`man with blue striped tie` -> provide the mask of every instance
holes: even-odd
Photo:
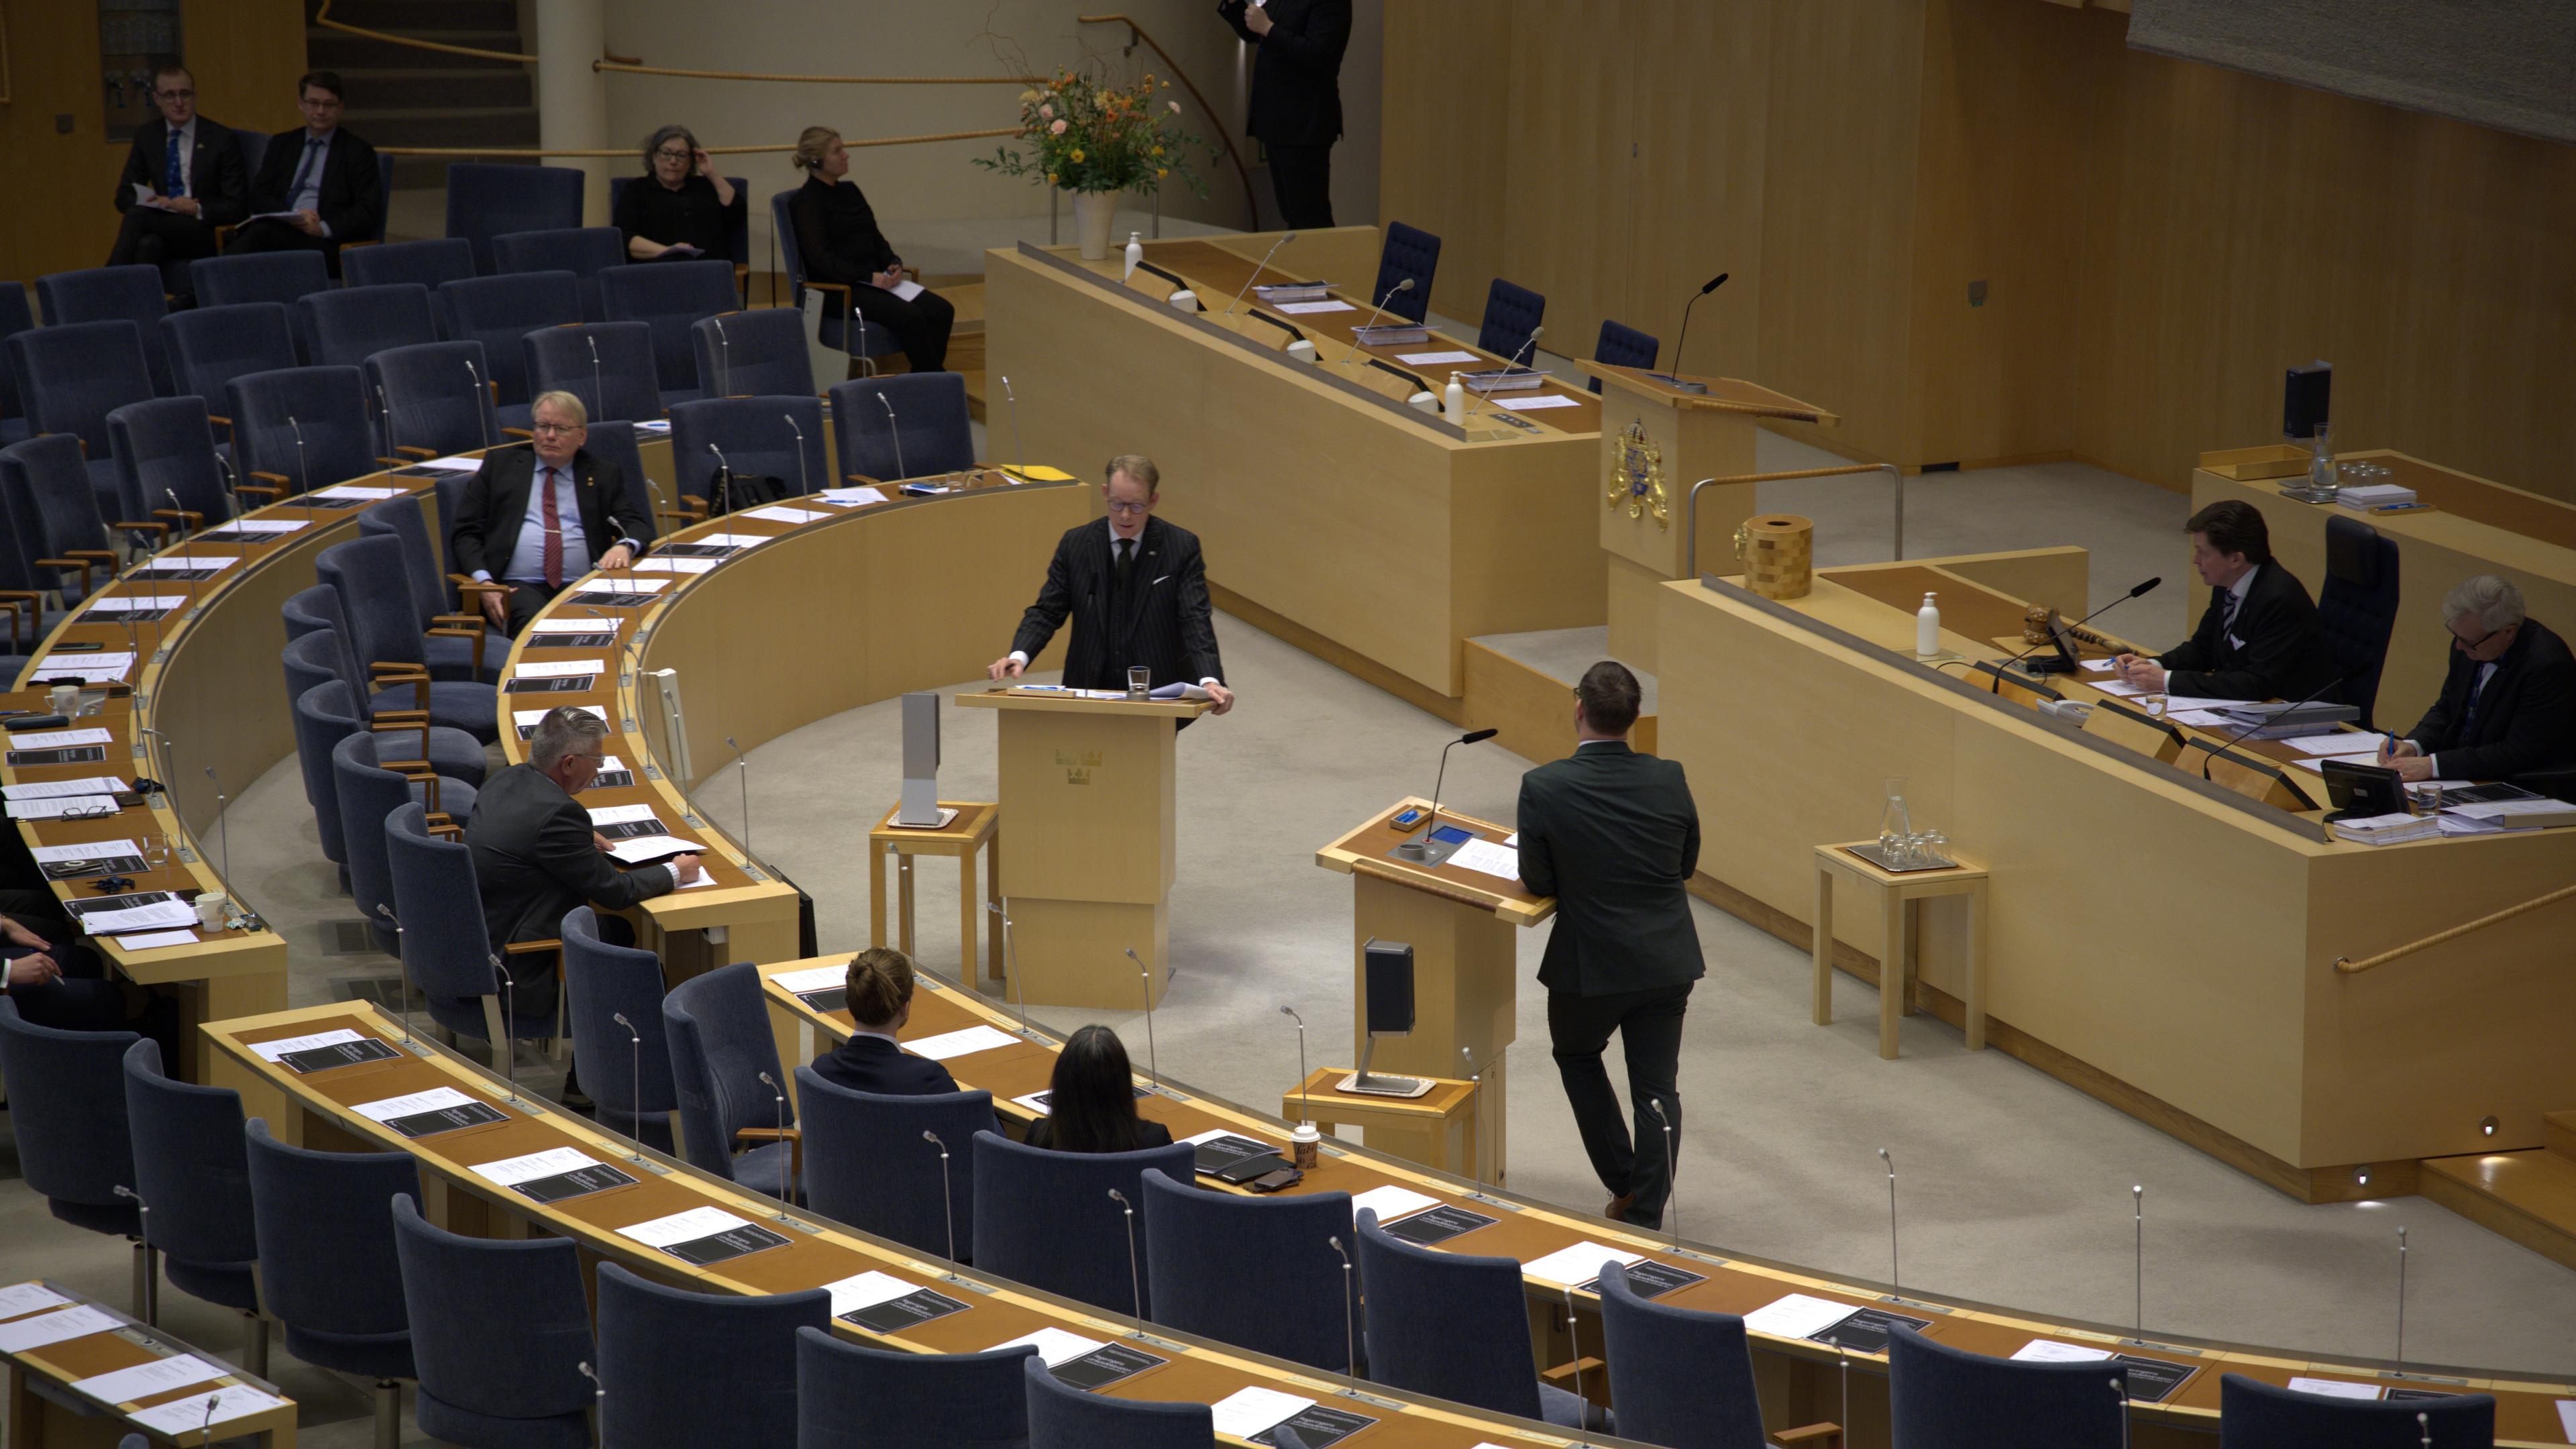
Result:
[[[339,274],[339,251],[343,242],[374,239],[381,229],[385,203],[376,151],[367,141],[340,126],[344,86],[335,71],[312,71],[300,78],[298,105],[306,124],[272,137],[249,191],[251,218],[238,229],[225,250],[227,254],[300,249],[322,251],[333,277]]]
[[[237,223],[247,214],[247,175],[239,147],[230,129],[196,113],[196,82],[186,67],[173,63],[161,66],[152,79],[154,103],[160,114],[136,128],[113,200],[123,219],[107,265],[150,264],[161,268],[165,287],[183,307],[193,301],[189,262],[217,254],[216,228]]]

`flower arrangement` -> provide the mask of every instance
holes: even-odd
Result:
[[[1202,142],[1179,126],[1180,102],[1162,95],[1171,85],[1147,72],[1138,83],[1122,88],[1060,68],[1044,87],[1021,92],[1018,140],[1030,146],[1032,155],[1001,145],[991,157],[975,157],[973,164],[1010,176],[1027,176],[1075,193],[1103,194],[1151,188],[1174,179],[1204,197],[1205,188],[1182,152]]]

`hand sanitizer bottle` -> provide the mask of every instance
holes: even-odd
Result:
[[[1934,594],[1927,592],[1917,613],[1915,651],[1918,657],[1928,659],[1940,653],[1940,639],[1941,619]]]
[[[1140,233],[1132,232],[1124,250],[1124,269],[1122,273],[1122,280],[1130,277],[1143,258],[1143,250]]]
[[[1443,415],[1446,420],[1455,423],[1464,423],[1466,412],[1465,391],[1459,374],[1453,371],[1444,391],[1443,404]]]

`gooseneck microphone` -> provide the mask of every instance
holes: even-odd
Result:
[[[718,391],[720,396],[732,397],[730,388],[729,340],[722,326],[720,317],[710,317],[709,321],[719,339]]]
[[[298,459],[298,471],[299,475],[298,494],[310,494],[309,467],[304,439],[300,429],[300,423],[294,415],[289,414],[286,420],[294,436]]]
[[[908,466],[904,460],[896,414],[885,394],[881,390],[875,394],[887,417],[891,439],[896,453],[898,479],[909,477]]]
[[[2327,692],[2335,689],[2359,671],[2349,670],[2337,674],[2315,690],[2275,714],[2248,726],[2227,738],[2219,748],[2227,750],[2256,732],[2269,726],[2280,715],[2287,715],[2308,704],[2315,702]]]
[[[780,1157],[780,1210],[778,1216],[780,1222],[789,1222],[788,1204],[792,1199],[792,1175],[795,1152],[791,1145]],[[764,1070],[758,1074],[758,1079],[773,1090],[779,1143],[786,1146],[789,1141],[785,1124],[786,1098],[783,1089],[771,1074]]]
[[[1888,1149],[1882,1148],[1876,1150],[1885,1164],[1888,1187],[1891,1253],[1891,1268],[1890,1287],[1892,1291],[1901,1291],[1901,1279],[1899,1275],[1896,1192],[1897,1184],[1891,1156]]]
[[[587,345],[594,375],[594,396],[591,402],[591,415],[593,419],[605,420],[604,388],[600,358],[597,350],[595,336],[585,335],[584,340]]]
[[[1133,946],[1125,948],[1126,957],[1139,968],[1140,989],[1149,1041],[1149,1078],[1155,1091],[1160,1092],[1158,1058],[1155,1047],[1153,1017],[1154,1003],[1152,994],[1150,973]]]
[[[1499,729],[1492,727],[1468,732],[1444,745],[1438,772],[1435,778],[1435,790],[1425,829],[1427,840],[1429,830],[1436,827],[1440,796],[1445,783],[1445,764],[1448,751],[1458,745],[1472,745],[1492,738],[1499,734]]]
[[[384,388],[380,382],[374,389],[378,404],[385,445],[388,452],[398,452],[391,408]]]
[[[2161,576],[2154,576],[2135,585],[2123,595],[2097,607],[2068,627],[2069,634],[2112,608],[2150,592],[2159,587],[2162,581]],[[2025,659],[2037,650],[2053,642],[2054,633],[2006,660],[2001,667],[2007,668]]]
[[[716,478],[710,484],[710,497],[720,506],[711,508],[711,513],[721,514],[730,510],[730,490],[732,474],[729,464],[716,443],[710,441],[707,445],[709,451],[717,460],[718,470]]]
[[[632,1079],[634,1095],[630,1103],[634,1118],[634,1150],[629,1153],[630,1161],[640,1164],[644,1162],[640,1142],[644,1125],[644,1112],[641,1090],[641,1036],[624,1012],[620,1011],[612,1014],[612,1021],[629,1032],[632,1058]],[[408,1003],[408,987],[406,987],[406,1003]]]
[[[1131,1272],[1131,1294],[1133,1299],[1137,1334],[1141,1339],[1145,1334],[1141,1303],[1141,1274],[1134,1239],[1134,1208],[1122,1191],[1116,1188],[1107,1189],[1107,1196],[1120,1204],[1124,1215]]]
[[[1355,330],[1353,345],[1343,361],[1346,366],[1353,360],[1362,343],[1357,335],[1375,324],[1377,319],[1393,296],[1413,290],[1415,283],[1414,278],[1407,277],[1401,279],[1381,296],[1368,319]]]
[[[403,1045],[407,1050],[413,1047],[410,974],[406,970],[400,977],[402,991],[401,1006],[404,1034]],[[403,929],[389,905],[379,901],[376,912],[397,935],[397,961],[401,960],[400,949],[403,939]]]
[[[944,1220],[949,1261],[957,1261],[954,1226],[953,1190],[950,1175],[950,1154],[943,1141],[934,1131],[924,1129],[922,1137],[936,1147],[940,1157],[943,1187]]]
[[[1346,1389],[1354,1397],[1358,1397],[1356,1370],[1357,1359],[1353,1304],[1357,1296],[1353,1284],[1355,1265],[1337,1233],[1328,1237],[1327,1241],[1343,1264],[1346,1350]]]
[[[1692,311],[1698,301],[1718,288],[1729,279],[1730,273],[1722,272],[1701,287],[1685,305],[1684,318],[1677,341],[1671,371],[1651,374],[1653,378],[1683,391],[1703,393],[1707,391],[1706,384],[1684,379],[1679,374]]]
[[[1506,377],[1521,367],[1520,358],[1534,350],[1536,341],[1544,334],[1545,327],[1541,325],[1533,327],[1521,347],[1513,356],[1502,371]],[[1469,409],[1466,419],[1470,419],[1485,405],[1492,400],[1497,387],[1481,393],[1476,404]]]
[[[807,459],[804,434],[793,415],[784,413],[782,417],[794,435],[800,476],[800,496],[812,493],[810,478],[810,466]]]
[[[517,1096],[515,1089],[515,1032],[516,1028],[515,1005],[515,979],[503,963],[500,954],[486,953],[505,995],[503,1022],[503,1042],[498,1045],[505,1056],[505,1080],[507,1084],[507,1100],[510,1105],[526,1108],[527,1104]]]
[[[1660,1123],[1667,1162],[1666,1195],[1665,1210],[1671,1217],[1672,1251],[1680,1252],[1680,1232],[1677,1199],[1677,1176],[1674,1147],[1674,1128],[1659,1099],[1648,1097],[1647,1104]]]
[[[490,417],[489,394],[473,358],[469,356],[463,359],[474,391],[474,409],[483,446],[487,449],[493,446]]]
[[[1000,379],[1011,416],[1011,423],[1014,435],[1013,445],[1016,463],[1024,478],[1030,463],[1024,448],[1024,435],[1021,430],[1015,395],[1008,375],[1002,375]]]
[[[1222,316],[1230,316],[1242,299],[1252,288],[1271,260],[1280,249],[1297,238],[1298,233],[1292,230],[1283,233],[1252,271],[1243,287],[1235,296]]]

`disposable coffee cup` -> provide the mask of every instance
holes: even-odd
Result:
[[[207,893],[197,897],[194,904],[201,929],[211,932],[223,929],[225,918],[228,912],[228,899],[221,894]]]

